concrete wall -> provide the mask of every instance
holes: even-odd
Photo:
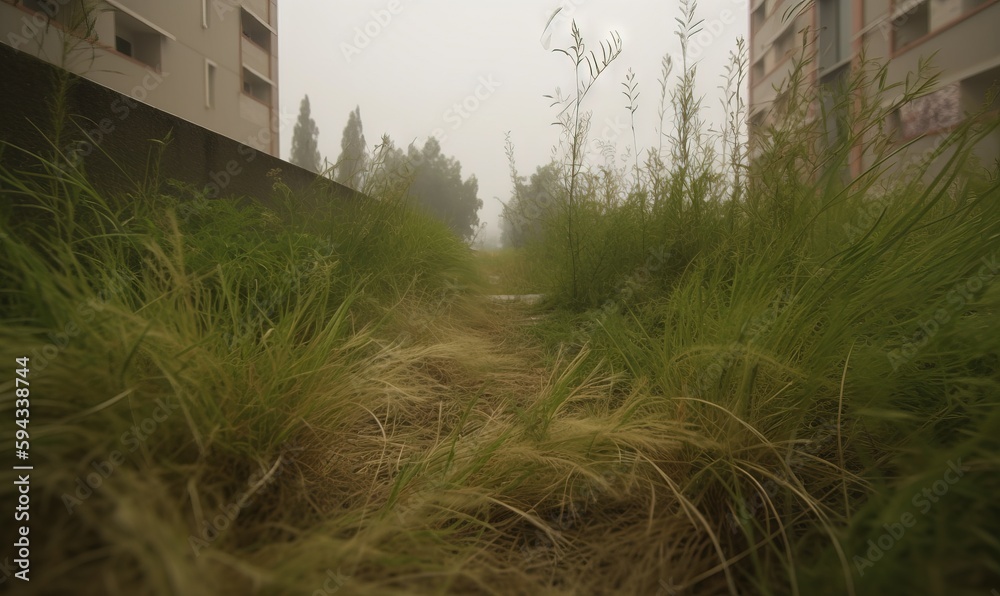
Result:
[[[68,113],[72,115],[67,137],[59,143],[64,154],[80,156],[89,177],[100,190],[112,193],[125,193],[135,190],[136,180],[141,181],[155,147],[154,139],[161,140],[172,134],[172,140],[163,155],[160,178],[178,180],[218,196],[248,196],[272,206],[272,179],[266,175],[273,169],[280,169],[282,180],[297,192],[313,188],[309,200],[335,200],[359,197],[355,191],[265,153],[83,78],[70,75],[75,81],[67,96]],[[54,81],[61,70],[28,54],[0,44],[0,78],[6,82],[5,93],[0,94],[0,141],[34,152],[52,153],[53,148],[46,137],[53,130],[50,103],[54,96]],[[7,147],[0,156],[4,167],[37,167],[37,161]]]

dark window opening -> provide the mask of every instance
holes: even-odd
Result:
[[[244,68],[243,71],[243,92],[248,95],[269,106],[271,105],[271,84]]]
[[[115,51],[130,57],[154,69],[159,69],[161,64],[161,49],[164,38],[160,33],[144,23],[120,11],[115,11],[114,15],[115,39]]]
[[[128,41],[121,37],[117,36],[115,38],[115,49],[119,52],[128,56],[133,56],[132,44]]]
[[[255,17],[245,10],[241,10],[241,18],[242,34],[254,44],[270,52],[271,31]]]

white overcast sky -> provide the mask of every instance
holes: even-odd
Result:
[[[680,44],[675,33],[679,4],[661,0],[507,0],[500,2],[441,0],[286,0],[278,1],[281,156],[288,158],[292,132],[302,96],[309,95],[313,116],[318,125],[320,154],[332,162],[339,156],[341,135],[350,111],[360,105],[365,136],[370,148],[387,132],[399,147],[414,141],[421,147],[428,136],[438,135],[444,153],[461,161],[463,179],[474,173],[479,182],[480,220],[487,223],[486,238],[499,236],[500,199],[506,201],[512,191],[504,148],[505,131],[511,131],[519,173],[526,176],[548,161],[560,131],[552,124],[557,112],[542,95],[572,88],[572,65],[567,57],[550,50],[570,44],[570,20],[575,18],[591,50],[614,29],[622,36],[623,53],[593,88],[583,107],[593,111],[592,138],[613,138],[621,152],[632,142],[622,85],[629,67],[635,71],[640,93],[636,122],[639,149],[657,145],[660,62],[665,53],[676,57],[671,85],[678,76]],[[704,97],[706,125],[717,127],[723,116],[719,103],[725,65],[738,37],[747,37],[747,0],[702,0],[696,9],[704,31],[693,43],[698,58],[699,90]],[[542,39],[546,23],[559,6],[564,8],[550,26],[551,40]],[[365,40],[358,32],[375,33]]]

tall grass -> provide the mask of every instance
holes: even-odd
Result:
[[[62,593],[86,585],[91,593],[241,593],[270,573],[267,563],[255,569],[250,557],[233,568],[233,561],[272,542],[286,540],[320,520],[334,501],[339,512],[346,479],[360,460],[333,456],[385,411],[402,412],[431,397],[433,382],[420,363],[441,355],[402,345],[392,306],[438,303],[442,288],[470,288],[478,283],[468,249],[444,227],[387,199],[328,205],[302,214],[277,212],[232,199],[209,201],[200,196],[135,194],[110,198],[93,188],[81,171],[38,156],[39,166],[28,171],[0,171],[5,200],[2,209],[3,361],[30,356],[32,499],[33,574],[29,592]],[[264,583],[282,586],[304,582],[297,590],[323,585],[324,566],[308,577],[291,576]],[[4,381],[4,411],[14,414],[13,380]],[[275,201],[295,200],[276,178]],[[6,470],[4,498],[13,496],[10,470]],[[462,302],[465,290],[447,296],[452,304]]]
[[[998,171],[977,167],[972,148],[999,129],[995,113],[973,114],[915,167],[896,168],[906,155],[884,124],[899,106],[934,89],[928,65],[903,84],[887,85],[885,67],[861,57],[840,88],[810,89],[805,83],[813,52],[807,38],[794,72],[779,91],[769,126],[752,131],[748,149],[739,124],[745,120],[737,94],[729,93],[723,158],[714,154],[715,141],[699,132],[700,105],[693,95],[694,67],[684,61],[675,91],[662,84],[661,105],[672,106],[676,130],[667,136],[669,151],[653,149],[634,171],[576,164],[576,192],[565,184],[559,209],[552,209],[528,256],[544,264],[551,304],[576,315],[557,315],[537,332],[553,347],[587,355],[584,362],[607,365],[622,396],[642,395],[641,405],[616,400],[616,410],[639,421],[665,416],[691,436],[667,471],[638,446],[621,447],[647,481],[652,500],[645,532],[668,531],[667,545],[696,553],[706,572],[680,570],[669,585],[673,593],[937,593],[975,593],[1000,583],[1000,516],[989,505],[1000,485],[996,431],[1000,418],[997,324],[1000,224]],[[696,28],[693,5],[687,5],[679,31],[682,41]],[[847,174],[859,152],[873,165],[852,178]],[[746,61],[737,50],[728,80],[739,80]],[[572,148],[586,141],[582,138],[564,146],[568,161],[577,162]],[[671,555],[660,552],[660,566],[670,566]]]
[[[524,251],[476,259],[445,227],[407,209],[390,187],[371,200],[332,203],[287,189],[279,177],[254,200],[206,200],[199,191],[135,173],[136,191],[109,197],[66,161],[38,155],[28,171],[0,166],[1,353],[12,371],[0,384],[4,415],[15,413],[14,358],[31,357],[31,583],[15,582],[18,593],[171,594],[783,594],[980,593],[1000,584],[998,437],[997,285],[1000,227],[998,176],[974,171],[970,147],[998,124],[976,117],[951,134],[932,177],[880,175],[900,157],[878,125],[897,104],[927,91],[926,76],[892,90],[903,99],[881,102],[880,68],[864,62],[842,92],[819,101],[793,80],[774,126],[745,140],[740,105],[733,103],[725,151],[715,154],[698,126],[692,66],[682,60],[681,87],[671,94],[664,62],[661,105],[681,115],[663,147],[624,167],[591,168],[582,160],[586,122],[580,94],[567,106],[563,195]],[[484,301],[481,267],[518,290],[544,286],[554,309],[529,327],[517,307]],[[878,164],[852,181],[842,174],[859,144]],[[15,475],[0,470],[0,501],[14,503]],[[820,109],[841,115],[838,137],[815,117]],[[583,40],[576,31],[573,76],[583,76]],[[691,4],[681,25],[689,36],[697,23]],[[730,77],[738,82],[745,60],[736,51]],[[631,108],[638,105],[632,76],[626,82]],[[615,37],[597,71],[616,53]]]

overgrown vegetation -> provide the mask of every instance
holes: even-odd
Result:
[[[479,188],[475,174],[462,179],[461,164],[456,158],[444,155],[438,138],[428,136],[421,149],[412,143],[404,149],[396,146],[387,133],[369,153],[363,130],[359,106],[350,112],[341,141],[342,151],[336,163],[329,166],[324,174],[342,184],[372,196],[403,195],[410,206],[423,212],[446,224],[456,234],[472,245],[485,226],[479,222],[478,212],[484,203],[478,196]]]
[[[403,198],[413,181],[383,174],[402,154],[391,148],[367,165],[372,199],[327,204],[294,196],[277,175],[261,196],[273,209],[233,198],[210,201],[185,185],[146,181],[127,196],[105,196],[67,156],[37,156],[37,167],[14,171],[0,163],[1,360],[30,356],[32,582],[15,584],[19,593],[168,594],[872,594],[895,593],[981,594],[1000,583],[1000,517],[994,501],[1000,486],[1000,340],[996,320],[1000,291],[1000,180],[969,157],[974,143],[998,128],[995,117],[973,116],[915,168],[937,163],[932,177],[888,171],[901,157],[880,125],[895,107],[933,87],[925,75],[886,90],[878,66],[864,62],[844,88],[817,98],[791,81],[780,116],[746,142],[739,94],[729,93],[729,130],[718,146],[700,130],[692,64],[682,61],[679,87],[667,85],[673,64],[664,60],[660,114],[673,111],[676,129],[642,159],[636,145],[620,166],[591,167],[584,158],[588,117],[581,101],[598,80],[582,78],[562,115],[563,158],[525,181],[511,168],[517,201],[508,211],[523,248],[476,257],[449,227],[410,209]],[[482,296],[543,290],[550,299],[544,318]],[[600,72],[617,54],[617,37],[587,70],[583,36],[574,25],[573,76]],[[844,174],[858,145],[876,165],[850,181]],[[0,471],[0,501],[14,503],[16,472]],[[0,383],[6,414],[20,408],[10,375]],[[737,88],[746,64],[741,45],[733,55],[729,88]],[[632,116],[638,113],[637,79],[624,82]],[[813,109],[839,115],[844,126],[829,131]],[[697,29],[693,5],[686,7],[681,38]]]
[[[812,50],[807,42],[793,74],[780,91],[769,124],[744,136],[745,108],[731,90],[725,105],[728,123],[719,139],[701,132],[693,66],[684,61],[674,90],[664,82],[673,64],[665,58],[660,103],[673,112],[674,131],[663,133],[668,147],[623,157],[619,165],[590,166],[576,149],[586,144],[588,114],[577,115],[578,101],[565,104],[574,114],[562,121],[564,160],[538,169],[532,184],[544,174],[556,180],[544,201],[517,182],[505,225],[540,274],[555,315],[536,330],[548,347],[583,358],[575,383],[596,368],[617,377],[615,411],[625,408],[632,420],[670,419],[679,450],[659,461],[647,455],[648,446],[625,440],[616,443],[619,456],[650,494],[641,508],[633,497],[632,535],[643,536],[625,557],[651,565],[642,549],[664,544],[657,560],[663,593],[978,593],[1000,583],[1000,517],[990,505],[998,488],[1000,402],[996,316],[1000,290],[993,282],[1000,271],[1000,183],[996,164],[978,165],[972,147],[998,131],[994,96],[927,154],[915,156],[892,142],[891,115],[902,105],[935,88],[928,65],[901,85],[887,85],[884,68],[862,58],[841,87],[812,90],[804,83]],[[746,62],[742,43],[733,54],[724,89],[738,88]],[[698,30],[693,5],[686,4],[680,26],[681,44]],[[631,117],[636,114],[637,83],[631,73],[623,84]],[[853,161],[863,153],[871,167],[850,177]],[[582,39],[575,28],[571,56],[579,56]]]

